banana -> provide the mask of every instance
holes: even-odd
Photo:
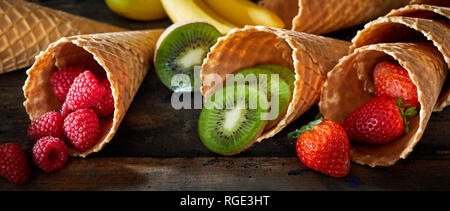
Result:
[[[207,22],[214,26],[223,34],[227,33],[234,28],[237,28],[237,26],[229,22],[223,18],[218,15],[213,11],[201,0],[160,0],[165,10],[169,17],[174,23],[187,20],[199,19]]]
[[[161,5],[160,0],[132,0],[134,1],[126,0],[105,0],[106,4],[111,10],[117,14],[126,18],[135,20],[146,21],[161,19],[168,17]]]
[[[204,0],[207,5],[216,13],[232,23],[241,27],[248,25],[258,25],[269,26],[279,28],[284,28],[285,25],[281,18],[271,11],[259,5],[248,0]]]

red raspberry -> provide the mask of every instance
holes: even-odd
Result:
[[[49,136],[42,138],[37,141],[33,148],[33,157],[34,163],[46,173],[52,172],[60,169],[65,166],[68,158],[68,148],[62,140],[52,137]]]
[[[396,99],[402,97],[403,100],[402,103],[410,103],[410,105],[404,108],[407,109],[413,107],[417,108],[419,106],[417,88],[410,78],[408,71],[398,64],[387,61],[384,61],[377,64],[373,72],[373,78],[374,84],[376,91],[376,95],[379,96],[390,97]]]
[[[96,77],[89,71],[85,71],[76,78],[75,79],[68,93],[66,98],[66,102],[69,108],[74,111],[81,109],[89,108],[96,105],[103,98],[107,91],[104,86],[102,86]]]
[[[68,115],[64,121],[64,129],[65,133],[69,140],[71,144],[81,151],[85,151],[93,147],[97,142],[99,127],[99,120],[97,116],[93,110],[89,109],[83,109],[73,112]]]
[[[64,139],[63,128],[63,119],[61,115],[59,113],[55,112],[48,112],[43,115],[39,118],[32,122],[28,130],[28,135],[31,139],[36,140],[37,140],[43,137],[50,136],[58,137],[59,138]]]
[[[99,103],[93,108],[96,114],[101,117],[105,117],[111,115],[114,111],[114,99],[112,94],[109,80],[106,79],[101,83],[105,88],[107,91],[107,93]]]
[[[22,149],[18,144],[12,143],[7,143],[0,146],[0,175],[1,175],[11,182],[16,183],[14,184],[19,184],[23,183],[27,181],[31,172],[26,155]]]
[[[66,98],[66,96],[75,78],[85,70],[82,68],[77,67],[73,67],[71,68],[67,68],[61,69],[58,71],[54,72],[50,79],[50,83],[52,84],[54,93],[62,102],[64,102]]]

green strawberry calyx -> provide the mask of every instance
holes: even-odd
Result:
[[[404,129],[405,133],[409,133],[410,129],[410,124],[408,120],[406,119],[415,116],[417,113],[416,107],[413,107],[409,108],[405,111],[404,109],[405,107],[410,105],[410,103],[403,103],[402,105],[403,98],[401,97],[396,100],[396,103],[399,109],[399,111],[404,123]]]
[[[291,139],[296,139],[301,136],[304,132],[311,131],[315,128],[314,127],[320,124],[321,124],[324,119],[324,116],[320,113],[318,114],[317,114],[314,121],[312,121],[306,125],[302,126],[301,128],[294,131],[288,134],[288,138]]]

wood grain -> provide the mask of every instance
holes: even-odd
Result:
[[[319,174],[307,168],[296,158],[269,157],[265,158],[222,158],[208,157],[206,158],[170,158],[166,159],[148,158],[99,158],[84,160],[77,159],[71,161],[69,165],[58,172],[48,175],[41,173],[34,174],[28,184],[18,186],[9,184],[2,186],[6,190],[158,190],[181,191],[281,191],[304,190],[447,190],[450,184],[449,178],[450,174],[450,162],[448,158],[444,160],[407,160],[396,166],[385,168],[380,168],[375,171],[359,165],[353,165],[350,175],[342,179],[337,179]],[[427,166],[427,174],[423,174],[423,166]]]

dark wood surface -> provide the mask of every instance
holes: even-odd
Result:
[[[115,137],[101,152],[91,155],[87,159],[70,158],[66,167],[56,173],[46,174],[33,165],[30,181],[22,185],[13,185],[0,177],[0,190],[450,190],[450,109],[433,114],[423,137],[410,156],[391,167],[373,168],[352,164],[350,175],[341,179],[335,179],[310,170],[297,159],[295,149],[295,141],[287,140],[287,133],[310,121],[318,111],[317,105],[273,138],[257,144],[237,156],[225,157],[209,152],[200,142],[197,131],[197,122],[200,110],[174,110],[170,105],[171,92],[163,86],[156,76],[153,70],[150,70],[135,98]],[[19,143],[30,156],[33,143],[25,134],[30,122],[22,105],[24,99],[22,89],[26,76],[25,69],[0,75],[0,144],[11,142]],[[170,20],[143,22],[130,21],[117,16],[108,10],[103,1],[71,0],[51,0],[38,2],[47,6],[130,29],[142,29],[166,27],[171,24]],[[349,40],[356,33],[357,27],[346,31],[334,33],[328,36]]]

